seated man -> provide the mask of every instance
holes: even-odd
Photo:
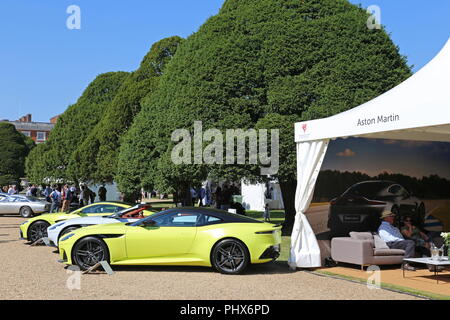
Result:
[[[405,258],[413,258],[415,253],[415,242],[412,240],[405,240],[402,234],[399,229],[394,226],[395,214],[392,213],[391,210],[384,210],[381,216],[382,222],[378,229],[378,233],[381,239],[386,242],[387,246],[392,249],[400,249],[405,250]],[[415,271],[416,269],[408,264],[404,264],[404,269],[406,270]]]

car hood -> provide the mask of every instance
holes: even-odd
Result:
[[[46,213],[48,214],[43,214],[32,218],[28,220],[30,223],[39,220],[44,220],[50,223],[51,224],[53,224],[57,222],[66,220],[79,217],[80,216],[76,214],[56,213]]]
[[[112,234],[118,234],[125,233],[127,226],[125,223],[112,223],[110,224],[99,224],[82,228],[83,229],[79,229],[86,234],[94,235],[95,234],[105,234],[103,233]]]
[[[112,221],[109,223],[113,223],[114,221],[115,220],[110,218],[99,216],[96,216],[92,217],[82,217],[71,219],[70,220],[66,222],[66,225],[72,224],[70,225],[79,224],[101,224],[106,222],[104,221]]]

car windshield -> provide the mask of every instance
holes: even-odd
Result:
[[[28,196],[25,198],[32,202],[41,202],[42,200],[38,198],[32,196]]]
[[[140,219],[136,221],[131,223],[127,223],[127,225],[132,226],[138,226],[147,221],[149,221],[153,219],[158,216],[162,215],[170,211],[170,210],[171,209],[155,213],[142,219]]]
[[[128,212],[130,212],[138,209],[138,207],[136,205],[135,207],[127,208],[124,209],[114,213],[108,216],[103,217],[105,218],[119,218],[124,214]]]
[[[368,183],[362,183],[352,186],[346,193],[346,194],[359,196],[368,197],[372,197],[378,195],[386,188],[391,185],[391,183],[385,182],[370,182]]]

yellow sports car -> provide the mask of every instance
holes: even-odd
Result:
[[[250,264],[266,263],[274,260],[279,256],[281,239],[281,226],[262,222],[257,220],[220,210],[205,208],[174,208],[157,213],[133,223],[120,223],[91,226],[78,229],[62,237],[59,242],[59,249],[62,261],[67,264],[79,266],[83,270],[88,269],[101,261],[106,261],[112,265],[180,265],[213,267],[221,273],[230,274],[239,274]]]
[[[103,216],[112,214],[126,208],[132,207],[129,205],[124,203],[111,201],[109,202],[99,202],[88,205],[68,213],[63,212],[46,214],[34,217],[24,222],[20,226],[20,238],[28,241],[33,242],[47,236],[47,228],[56,223],[70,219],[77,218],[84,216]]]

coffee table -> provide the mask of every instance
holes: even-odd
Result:
[[[403,278],[405,278],[405,273],[404,264],[409,262],[414,263],[416,263],[430,265],[434,266],[434,276],[436,276],[440,273],[437,267],[442,266],[450,266],[450,261],[449,257],[442,257],[441,260],[433,260],[429,257],[425,257],[427,258],[405,258],[403,261],[402,268],[403,274]],[[439,279],[437,277],[437,283],[439,283]]]

